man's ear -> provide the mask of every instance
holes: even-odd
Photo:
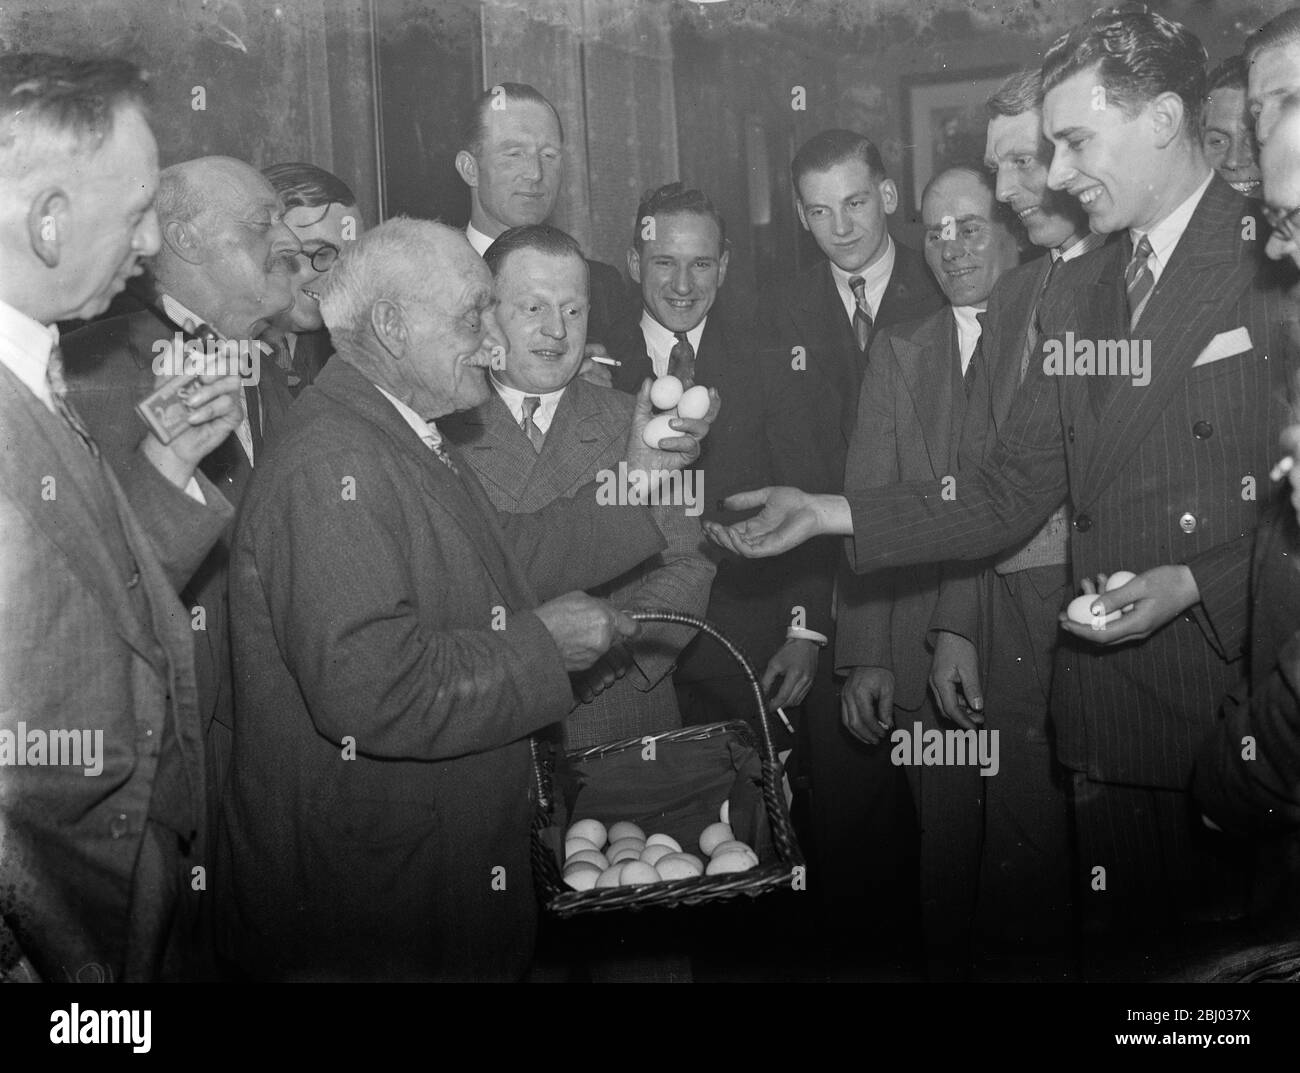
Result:
[[[405,353],[408,336],[408,329],[403,311],[400,305],[388,299],[379,299],[372,305],[370,315],[371,327],[380,343],[391,356],[400,360]]]
[[[68,198],[62,188],[52,187],[42,191],[31,201],[27,216],[27,228],[32,251],[48,269],[57,267],[60,260],[62,227],[67,218]]]
[[[173,219],[166,222],[161,229],[162,242],[172,255],[189,264],[198,264],[204,261],[204,249],[199,241],[197,232],[191,223]]]
[[[459,150],[456,155],[454,161],[456,171],[465,183],[472,189],[478,187],[478,171],[477,162],[474,156],[466,150]]]
[[[798,219],[803,228],[807,231],[811,230],[808,223],[802,201],[797,195],[795,201]]]
[[[897,210],[899,201],[897,188],[893,180],[886,178],[879,185],[879,192],[884,210],[887,215],[892,214]]]
[[[641,268],[640,257],[634,246],[628,248],[627,255],[627,264],[629,275],[633,282],[641,284]]]
[[[721,287],[724,282],[729,262],[730,248],[730,243],[728,242],[719,260],[718,286]]]
[[[1150,115],[1154,130],[1156,148],[1164,149],[1180,135],[1186,113],[1184,102],[1178,94],[1171,92],[1164,92],[1150,102]],[[1196,136],[1199,142],[1199,132],[1194,132]]]

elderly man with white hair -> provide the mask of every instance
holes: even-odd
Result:
[[[529,867],[530,733],[565,717],[575,705],[569,674],[590,668],[611,645],[637,633],[635,621],[582,591],[617,576],[665,546],[648,507],[598,505],[595,482],[531,515],[498,514],[467,464],[444,445],[433,419],[487,400],[487,367],[501,357],[490,272],[461,234],[437,223],[398,218],[369,231],[336,263],[320,303],[338,354],[299,398],[279,443],[254,475],[234,541],[231,578],[237,694],[232,781],[223,809],[222,939],[229,956],[251,977],[280,979],[518,979],[531,961],[536,913]],[[652,410],[643,384],[625,455],[630,470],[670,470],[692,462],[718,406],[702,421],[676,421],[680,434],[651,451],[641,437]]]

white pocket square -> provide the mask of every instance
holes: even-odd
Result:
[[[1249,332],[1246,327],[1242,326],[1216,335],[1195,359],[1193,367],[1203,366],[1252,349],[1253,345]]]

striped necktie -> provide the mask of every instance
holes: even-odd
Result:
[[[523,399],[522,414],[520,425],[537,453],[541,453],[544,443],[544,434],[535,422],[535,414],[541,403],[541,398],[537,396],[528,396]]]
[[[441,463],[451,470],[453,474],[460,476],[460,471],[439,437],[431,430],[421,437],[426,446],[430,448]]]
[[[868,348],[874,323],[866,293],[865,279],[860,276],[854,276],[848,281],[855,299],[855,307],[853,317],[853,329],[858,349],[865,353]]]
[[[1130,330],[1135,328],[1154,287],[1154,276],[1149,265],[1149,260],[1153,252],[1148,236],[1143,235],[1126,270],[1125,278],[1130,314]]]
[[[1063,258],[1054,256],[1050,250],[1047,256],[1050,262],[1043,282],[1038,292],[1030,317],[1020,367],[1019,382],[1023,383],[1026,378],[1031,358],[1037,353],[1039,345],[1042,340],[1042,331],[1039,315],[1040,308],[1053,276]]]
[[[47,367],[46,377],[55,411],[59,414],[91,456],[98,459],[100,455],[99,448],[78,416],[66,400],[67,387],[63,374],[63,362],[61,349],[55,345],[51,351]]]
[[[675,376],[681,381],[684,387],[688,388],[694,384],[694,378],[696,354],[686,333],[680,332],[675,333],[676,341],[669,354],[668,374]]]

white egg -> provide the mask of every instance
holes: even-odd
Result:
[[[659,833],[653,833],[646,840],[646,848],[657,845],[669,847],[672,852],[681,852],[683,847],[673,838],[667,834]]]
[[[633,846],[627,846],[618,850],[612,850],[609,856],[609,863],[612,865],[633,860],[639,860],[642,852],[640,848]]]
[[[655,866],[658,873],[664,880],[676,880],[697,877],[704,873],[703,861],[691,854],[683,853],[674,853],[661,858]]]
[[[710,404],[707,386],[697,385],[685,391],[676,404],[679,417],[690,419],[702,419],[708,412]]]
[[[725,824],[729,824],[729,798],[722,803],[719,814],[720,821]]]
[[[567,844],[568,839],[579,838],[584,838],[593,843],[598,850],[605,845],[607,835],[605,825],[597,820],[588,818],[576,822],[570,826],[565,836]]]
[[[645,848],[646,843],[644,839],[635,837],[624,837],[610,843],[606,851],[607,855],[612,856],[614,852],[631,847],[636,850],[638,854]]]
[[[1125,570],[1121,570],[1109,575],[1104,591],[1108,592],[1121,587],[1134,580],[1136,576],[1133,572]]]
[[[653,865],[657,864],[660,859],[676,852],[668,846],[656,843],[654,844],[647,844],[646,848],[641,852],[640,858],[643,862]]]
[[[752,855],[733,851],[727,853],[719,854],[711,859],[706,869],[706,875],[713,875],[743,872],[749,870],[755,866],[758,861]]]
[[[563,881],[570,887],[579,891],[587,891],[594,888],[602,872],[600,868],[591,864],[582,862],[577,864],[567,866],[563,873]]]
[[[646,840],[645,832],[636,824],[628,821],[619,821],[610,826],[608,832],[608,837],[611,844],[620,840],[628,838],[636,838],[644,844]]]
[[[659,410],[669,410],[676,406],[683,395],[684,387],[680,379],[672,374],[657,378],[652,384],[650,392],[650,399],[655,408]]]
[[[1121,613],[1117,611],[1111,612],[1102,620],[1091,612],[1091,605],[1099,598],[1095,595],[1084,594],[1073,599],[1067,607],[1067,618],[1077,624],[1099,628],[1096,624],[1100,621],[1104,624],[1108,624],[1117,620]]]
[[[582,850],[587,850],[599,852],[601,847],[588,839],[579,837],[569,837],[565,843],[565,856],[568,857]]]
[[[623,868],[619,878],[619,886],[637,886],[661,881],[661,877],[653,866],[639,860],[630,862]]]
[[[600,874],[595,884],[595,889],[604,889],[618,886],[621,873],[626,866],[625,862],[612,865]]]
[[[705,856],[710,856],[718,845],[734,839],[734,833],[727,823],[717,822],[706,827],[699,837],[699,845]]]
[[[670,427],[669,422],[675,419],[677,415],[670,413],[656,415],[648,422],[643,434],[643,440],[649,446],[657,449],[663,440],[680,436],[684,434]]]
[[[574,854],[567,856],[564,863],[566,868],[571,864],[580,863],[588,863],[602,870],[609,867],[612,862],[601,851],[581,850]]]
[[[754,850],[746,844],[740,841],[732,840],[721,844],[714,849],[710,856],[717,857],[724,855],[730,852],[739,852],[753,857],[755,863],[757,863],[758,857]]]

